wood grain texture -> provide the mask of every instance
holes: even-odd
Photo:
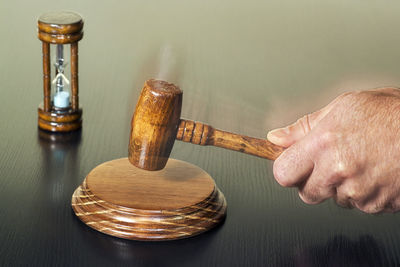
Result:
[[[131,123],[131,131],[129,149],[129,159],[132,164],[140,168],[153,171],[164,168],[173,146],[175,138],[182,141],[195,144],[216,146],[240,152],[274,160],[281,154],[284,149],[264,139],[260,139],[232,133],[215,129],[208,125],[188,120],[179,120],[182,104],[182,92],[179,87],[165,81],[153,79],[146,81],[136,106]]]
[[[38,110],[38,124],[39,128],[45,130],[53,132],[65,132],[74,131],[80,129],[82,125],[82,110],[79,106],[78,73],[78,41],[82,39],[83,35],[83,21],[80,15],[73,12],[65,11],[60,12],[52,12],[46,13],[39,17],[38,22],[38,37],[42,42],[43,64],[43,91],[44,97],[43,104],[40,104]],[[71,44],[71,76],[70,78],[71,86],[70,107],[63,109],[58,109],[54,107],[51,98],[51,91],[50,44]]]
[[[71,48],[70,46],[71,54],[71,107],[73,111],[77,111],[79,108],[79,90],[78,69],[78,44],[76,41],[75,43],[71,43]]]
[[[38,38],[44,42],[56,44],[62,44],[73,43],[78,41],[82,39],[83,35],[82,28],[83,30],[83,20],[81,16],[76,13],[67,11],[61,11],[59,12],[52,12],[46,13],[42,15],[38,18]]]
[[[182,91],[176,86],[167,82],[153,79],[145,82],[134,112],[131,123],[131,129],[129,145],[129,161],[134,165],[140,168],[148,170],[159,170],[163,168],[167,162],[174,142],[181,113],[182,99]]]
[[[53,132],[65,132],[74,131],[80,129],[82,125],[82,108],[75,111],[70,108],[57,110],[53,108],[48,112],[44,111],[43,104],[40,104],[38,108],[38,124],[39,128],[45,130]]]
[[[284,150],[284,148],[276,145],[266,140],[232,133],[216,129],[206,124],[183,119],[181,119],[178,130],[176,139],[194,144],[203,145],[210,145],[236,151],[272,160],[275,160]]]
[[[72,34],[50,34],[43,32],[38,32],[38,37],[41,41],[54,44],[69,44],[74,43],[80,41],[83,37],[83,32],[80,32]]]
[[[56,11],[54,12],[50,12],[42,14],[38,19],[38,30],[44,32],[52,34],[69,34],[79,32],[83,29],[83,21],[82,17],[78,14],[74,12],[66,11]]]
[[[55,12],[49,12],[41,15],[38,19],[38,35],[40,40],[50,43],[70,43],[78,41],[82,38],[83,21],[82,17],[78,14],[74,12],[66,11],[57,11]]]
[[[52,132],[68,132],[77,130],[81,128],[82,126],[82,120],[78,120],[71,122],[61,122],[63,123],[57,122],[53,122],[44,120],[40,118],[38,118],[38,127],[43,130],[46,130]]]
[[[216,186],[212,178],[200,168],[185,162],[171,159],[163,170],[156,172],[151,172],[140,169],[131,165],[127,158],[123,158],[104,163],[98,166],[90,172],[83,183],[75,192],[72,197],[72,207],[79,218],[87,225],[103,233],[127,239],[155,241],[179,239],[196,235],[209,230],[222,222],[226,214],[226,202],[223,195]]]
[[[93,230],[79,220],[71,208],[71,196],[92,168],[105,161],[126,156],[133,110],[145,80],[157,76],[163,65],[158,62],[158,56],[166,50],[172,52],[165,63],[176,62],[176,82],[184,91],[182,117],[207,123],[220,129],[263,138],[269,129],[283,126],[326,104],[341,91],[400,84],[398,32],[400,1],[223,1],[117,1],[79,1],[60,2],[43,0],[38,1],[1,1],[0,46],[0,89],[2,102],[0,108],[0,266],[61,267],[123,267],[127,266],[144,267],[239,267],[400,266],[400,214],[367,215],[357,211],[342,209],[329,200],[316,206],[303,204],[294,189],[283,188],[273,179],[272,162],[229,150],[189,144],[176,141],[170,156],[199,166],[212,176],[229,204],[228,215],[223,225],[196,237],[166,242],[139,242],[117,238]],[[37,128],[37,107],[43,98],[41,43],[36,37],[35,20],[43,11],[68,5],[85,15],[85,36],[79,44],[80,103],[84,108],[85,125],[81,131],[60,134],[48,132],[51,141],[42,140],[41,133]],[[81,134],[80,143],[67,138],[77,133]]]
[[[43,42],[42,45],[42,55],[43,75],[43,94],[44,98],[43,103],[43,108],[45,112],[49,112],[51,108],[51,83],[50,79],[51,79],[50,58],[50,47],[49,43]]]
[[[61,122],[59,123],[66,122],[73,122],[81,119],[82,113],[82,109],[79,109],[75,111],[71,109],[59,109],[57,110],[53,108],[52,110],[48,112],[44,111],[44,108],[42,103],[41,103],[38,108],[38,112],[39,118],[45,121],[52,122]]]

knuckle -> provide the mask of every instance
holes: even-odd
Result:
[[[306,134],[310,132],[311,131],[311,127],[308,113],[307,115],[304,116],[297,120],[297,124],[300,125],[302,129],[304,134]]]
[[[357,169],[356,164],[349,164],[349,161],[345,160],[339,160],[333,164],[332,165],[332,174],[331,172],[332,179],[336,179],[351,178],[355,176],[357,172],[358,168]]]
[[[349,185],[346,185],[344,189],[343,185],[340,189],[340,191],[343,199],[344,198],[350,200],[354,203],[359,203],[362,199],[363,201],[363,196],[359,189],[357,185],[353,184]]]
[[[353,188],[349,188],[346,193],[346,197],[353,200],[357,202],[357,201],[362,198],[361,197],[358,191]]]

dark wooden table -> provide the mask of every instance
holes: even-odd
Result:
[[[228,200],[228,215],[224,224],[211,232],[190,239],[158,243],[128,241],[107,236],[90,229],[75,217],[70,206],[71,195],[91,169],[104,161],[127,156],[130,120],[140,89],[146,79],[156,77],[167,79],[180,85],[184,91],[183,116],[208,123],[218,128],[258,137],[265,137],[268,130],[292,122],[302,115],[324,105],[341,91],[400,84],[399,48],[400,2],[346,1],[247,1],[128,1],[124,2],[70,1],[59,3],[52,1],[8,1],[0,4],[0,100],[0,266],[389,266],[400,265],[400,214],[368,215],[358,211],[339,208],[331,200],[316,206],[303,205],[295,190],[281,188],[272,177],[272,162],[231,151],[176,142],[171,156],[200,166],[212,175]],[[56,142],[47,141],[37,129],[37,106],[42,100],[41,44],[36,35],[36,19],[43,11],[66,9],[81,13],[85,20],[84,37],[80,44],[80,99],[83,109],[83,130]]]

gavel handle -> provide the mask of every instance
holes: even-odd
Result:
[[[182,141],[200,145],[210,145],[232,150],[237,151],[256,156],[269,159],[274,161],[284,150],[284,148],[276,145],[264,139],[255,138],[228,132],[216,129],[209,125],[189,120],[181,119],[178,130],[176,139]]]

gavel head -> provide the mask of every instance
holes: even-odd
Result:
[[[159,170],[165,167],[175,140],[180,120],[182,101],[182,91],[175,85],[164,81],[151,79],[146,81],[138,101],[136,107],[131,123],[131,129],[129,147],[129,161],[134,165],[140,168],[148,170]]]

